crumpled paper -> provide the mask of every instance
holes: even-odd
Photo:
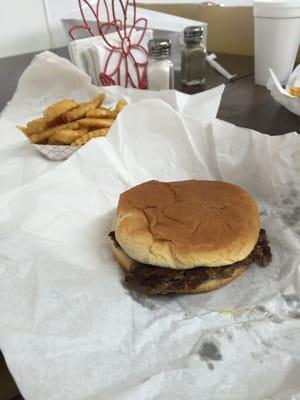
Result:
[[[277,102],[281,104],[287,109],[293,113],[300,116],[300,98],[293,96],[289,93],[289,87],[294,86],[300,86],[300,65],[298,65],[292,73],[288,80],[285,88],[282,86],[273,70],[270,68],[270,78],[267,84],[267,87],[270,91],[272,96]]]
[[[209,101],[197,113],[196,97],[188,97],[189,110],[174,107],[158,96],[150,96],[134,101],[139,92],[131,91],[127,95],[132,101],[123,111],[107,137],[90,141],[69,159],[25,184],[0,196],[0,345],[12,374],[26,399],[102,400],[213,399],[247,400],[260,399],[294,400],[300,397],[299,375],[300,371],[300,226],[299,221],[300,141],[295,133],[273,137],[209,118]],[[238,279],[217,291],[205,294],[180,296],[145,297],[127,289],[122,283],[122,273],[112,256],[107,235],[112,225],[119,194],[133,185],[149,179],[176,180],[191,179],[221,179],[241,185],[256,197],[260,211],[262,226],[267,230],[273,253],[272,265],[264,269],[253,265]],[[53,87],[55,75],[45,77],[45,89]],[[18,108],[18,95],[9,106]]]

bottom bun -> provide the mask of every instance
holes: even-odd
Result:
[[[112,250],[115,257],[122,269],[126,272],[126,276],[125,280],[129,286],[131,286],[140,291],[146,294],[152,295],[159,294],[194,294],[207,292],[215,290],[229,283],[235,279],[247,269],[248,265],[241,263],[233,268],[228,267],[220,267],[220,269],[224,268],[226,271],[226,276],[222,277],[215,277],[216,273],[216,268],[200,267],[204,271],[208,278],[199,283],[195,286],[191,287],[182,287],[172,288],[164,287],[163,283],[160,287],[149,287],[138,284],[135,279],[135,270],[139,269],[139,265],[143,268],[145,264],[140,264],[128,256],[113,238],[111,241]],[[145,268],[159,268],[161,267],[150,266],[150,265]],[[189,270],[185,270],[184,273],[188,274]],[[166,267],[161,269],[166,270]]]

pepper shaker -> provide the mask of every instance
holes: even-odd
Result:
[[[171,41],[163,39],[153,39],[148,42],[148,49],[149,57],[147,69],[147,75],[148,89],[153,90],[165,90],[174,88],[174,68],[173,63],[171,60]]]
[[[184,29],[184,42],[185,44],[181,54],[182,83],[185,85],[190,86],[204,84],[205,82],[206,56],[206,49],[202,42],[204,29],[200,26],[191,26]]]

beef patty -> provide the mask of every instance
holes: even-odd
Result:
[[[129,285],[149,294],[164,293],[170,293],[185,289],[194,289],[203,282],[211,280],[230,278],[235,268],[247,268],[250,264],[255,263],[262,267],[266,266],[270,263],[272,256],[265,229],[261,229],[258,240],[253,250],[245,259],[227,266],[213,267],[198,267],[186,270],[179,270],[134,262],[132,270],[125,275],[125,282]],[[119,246],[116,240],[114,232],[109,233],[110,238]]]

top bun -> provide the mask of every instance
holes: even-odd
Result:
[[[177,269],[188,269],[200,266],[215,267],[228,265],[246,258],[253,249],[258,239],[260,226],[259,215],[256,203],[249,193],[235,185],[218,181],[207,181],[187,180],[189,181],[167,182],[149,181],[134,187],[120,195],[117,213],[115,231],[116,239],[125,252],[133,259],[142,263]]]

